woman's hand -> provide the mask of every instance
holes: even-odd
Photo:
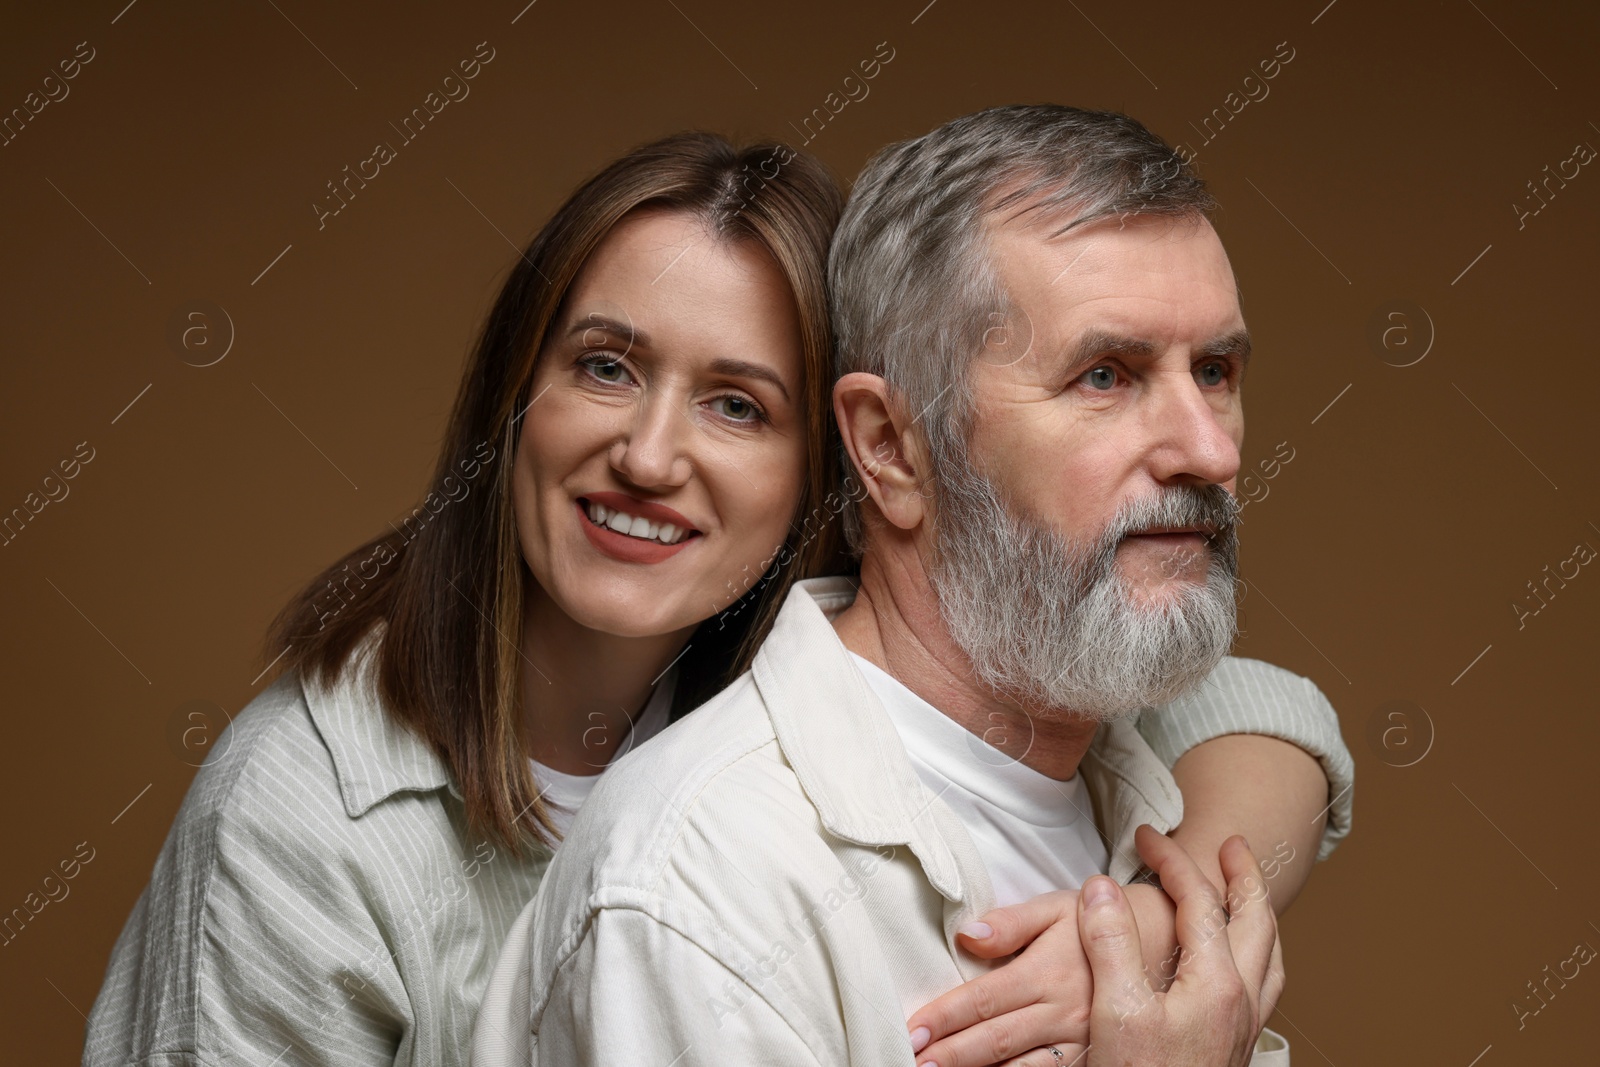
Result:
[[[917,1064],[935,1063],[940,1067],[986,1067],[995,1063],[1015,1067],[1059,1067],[1054,1056],[1040,1049],[1054,1045],[1070,1064],[1087,1046],[1092,987],[1089,963],[1080,940],[1077,891],[1059,891],[1042,895],[1024,903],[991,911],[958,932],[962,946],[981,958],[992,959],[1023,950],[1019,956],[994,971],[947,992],[912,1015],[908,1023]],[[1166,991],[1175,975],[1178,947],[1175,902],[1156,885],[1136,884],[1121,888],[1136,921],[1146,979],[1154,991]],[[1279,979],[1260,990],[1261,1019],[1270,1018],[1282,985],[1281,948],[1273,944],[1272,966]]]
[[[1025,949],[1019,957],[992,972],[948,992],[915,1013],[908,1022],[918,1064],[935,1063],[940,1067],[983,1067],[1010,1062],[1015,1067],[1030,1063],[1029,1059],[1013,1059],[1022,1051],[1053,1045],[1071,1058],[1085,1048],[1092,990],[1088,962],[1079,940],[1077,891],[1057,891],[1008,907],[993,910],[959,932],[962,946],[981,958],[992,959]],[[1152,983],[1163,990],[1173,974],[1176,945],[1173,902],[1157,886],[1135,884],[1124,888],[1138,923],[1144,955]],[[1056,1067],[1054,1057],[1045,1052],[1042,1067]]]
[[[962,946],[981,958],[993,959],[1022,950],[1018,957],[991,972],[947,992],[912,1015],[908,1022],[917,1064],[935,1063],[940,1067],[986,1067],[997,1064],[1056,1067],[1055,1056],[1036,1050],[1032,1059],[1014,1058],[1052,1044],[1071,1062],[1086,1048],[1092,992],[1090,967],[1079,940],[1077,891],[1056,891],[1010,907],[993,910],[957,932]]]

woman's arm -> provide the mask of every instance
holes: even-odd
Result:
[[[1235,833],[1245,836],[1263,867],[1275,912],[1281,916],[1309,879],[1329,811],[1329,782],[1317,760],[1297,746],[1267,735],[1234,734],[1204,742],[1182,755],[1171,770],[1184,798],[1185,818],[1169,836],[1181,845],[1220,890],[1226,885],[1218,858],[1222,843]]]
[[[1185,820],[1170,835],[1222,892],[1227,885],[1218,859],[1222,843],[1235,834],[1244,835],[1261,863],[1263,880],[1276,914],[1282,915],[1308,881],[1325,832],[1331,787],[1319,761],[1297,745],[1263,735],[1235,734],[1200,742],[1181,756],[1171,770],[1184,798]],[[1158,990],[1175,974],[1173,955],[1176,949],[1175,904],[1156,886],[1127,886],[1127,896],[1138,923],[1147,967]]]
[[[1222,841],[1235,832],[1249,838],[1263,864],[1281,841],[1296,849],[1295,863],[1325,859],[1350,830],[1354,768],[1334,707],[1311,680],[1260,661],[1229,656],[1193,691],[1173,703],[1142,712],[1136,724],[1141,735],[1172,772],[1184,797],[1184,819],[1172,835],[1215,881],[1221,876],[1215,856]],[[1292,882],[1274,878],[1277,911],[1281,914],[1309,877],[1311,862],[1302,863]]]
[[[1256,852],[1277,913],[1282,913],[1305,885],[1314,862],[1330,853],[1350,826],[1353,762],[1342,740],[1337,715],[1323,694],[1307,679],[1258,661],[1229,658],[1193,693],[1176,703],[1141,714],[1139,732],[1171,769],[1184,797],[1184,820],[1171,835],[1220,888],[1224,886],[1218,854],[1224,840],[1243,833]],[[1076,930],[1076,892],[1062,891],[983,916],[991,936],[962,939],[963,945],[986,959],[1020,952],[1017,959],[936,999],[909,1019],[920,1064],[930,1059],[944,1067],[964,1067],[995,1062],[981,1050],[994,1048],[996,1033],[1005,1033],[1023,1049],[1071,1039],[1087,1022],[1089,975]],[[1133,885],[1127,894],[1139,924],[1148,975],[1154,989],[1163,989],[1175,970],[1175,906],[1156,886]]]
[[[1076,891],[1053,892],[981,917],[991,934],[978,939],[962,934],[962,944],[980,957],[992,959],[1019,952],[1017,959],[936,999],[908,1019],[918,1065],[932,1061],[942,1067],[980,1067],[994,1062],[993,1051],[1009,1041],[1017,1052],[1047,1044],[1085,1046],[1092,985],[1087,959],[1078,939]],[[1230,734],[1199,742],[1182,754],[1171,770],[1184,795],[1184,822],[1170,835],[1225,895],[1227,885],[1218,855],[1225,840],[1243,833],[1256,855],[1275,912],[1281,914],[1306,883],[1324,833],[1330,785],[1319,760],[1292,743],[1260,735]],[[1125,891],[1136,920],[1151,992],[1165,991],[1176,973],[1176,905],[1155,885],[1133,884]],[[1272,1014],[1276,996],[1264,998],[1262,1019]]]
[[[1184,819],[1171,835],[1220,888],[1222,874],[1217,858],[1221,843],[1237,832],[1249,840],[1261,862],[1276,913],[1281,915],[1304,887],[1316,861],[1327,857],[1350,830],[1354,765],[1341,733],[1338,715],[1322,692],[1308,679],[1257,660],[1228,657],[1202,685],[1177,702],[1141,713],[1137,727],[1159,757],[1170,767],[1184,799]],[[1131,887],[1128,895],[1140,924],[1152,935],[1145,943],[1148,956],[1152,940],[1170,951],[1177,944],[1171,928],[1174,909],[1167,896],[1151,887]]]

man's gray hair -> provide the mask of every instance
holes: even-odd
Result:
[[[1053,105],[1019,105],[993,108],[956,119],[921,137],[886,147],[870,160],[856,182],[830,250],[829,281],[838,375],[859,371],[881,376],[912,416],[936,463],[965,458],[971,418],[969,370],[989,331],[1007,323],[1009,304],[990,259],[986,230],[992,216],[1040,211],[1063,219],[1055,235],[1107,218],[1127,215],[1204,216],[1216,206],[1203,182],[1171,146],[1126,115]],[[847,544],[859,556],[865,544],[859,512],[848,507],[843,514]]]

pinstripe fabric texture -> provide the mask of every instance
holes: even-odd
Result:
[[[536,890],[550,858],[545,851],[521,860],[466,835],[463,808],[446,768],[423,742],[390,720],[370,690],[370,640],[339,686],[327,691],[282,676],[241,711],[190,788],[151,875],[113,950],[104,984],[90,1017],[83,1062],[90,1067],[121,1065],[453,1065],[467,1062],[474,1018],[507,931]],[[1239,673],[1176,706],[1144,712],[1138,729],[1168,765],[1197,742],[1228,732],[1265,732],[1299,744],[1321,760],[1337,792],[1348,782],[1351,765],[1330,706],[1309,682],[1255,661],[1228,660],[1217,671]],[[1333,811],[1323,853],[1349,828],[1349,790]]]
[[[1224,659],[1201,686],[1170,704],[1141,712],[1137,723],[1140,733],[1169,768],[1192,746],[1225,734],[1247,733],[1272,736],[1297,745],[1318,759],[1328,779],[1330,808],[1317,859],[1325,859],[1350,830],[1353,806],[1354,761],[1341,736],[1338,713],[1312,680],[1259,660],[1231,656]]]
[[[549,854],[523,859],[466,836],[463,807],[443,764],[423,742],[383,715],[362,671],[330,692],[307,688],[287,674],[261,693],[237,718],[190,788],[151,876],[114,949],[108,973],[90,1018],[83,1064],[260,1065],[457,1064],[465,1061],[476,1010],[501,940],[542,876]]]

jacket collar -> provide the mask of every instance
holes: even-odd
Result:
[[[428,792],[446,787],[458,800],[461,795],[446,766],[424,739],[395,718],[379,699],[376,684],[377,653],[384,627],[380,622],[353,650],[336,685],[328,689],[307,678],[301,682],[310,715],[332,757],[344,806],[349,818],[359,818],[380,802],[402,791]]]
[[[970,894],[975,878],[988,894],[988,877],[949,809],[927,788],[915,772],[894,725],[831,626],[831,619],[853,602],[857,587],[847,576],[796,582],[752,666],[752,676],[768,709],[778,743],[826,829],[837,837],[868,846],[906,844],[919,859],[930,882],[950,901]],[[1143,821],[1166,833],[1182,820],[1182,799],[1170,773],[1138,731],[1134,718],[1102,725],[1080,768],[1096,804],[1096,824],[1109,844],[1111,876],[1124,883],[1142,868],[1133,846],[1133,830]]]
[[[752,676],[767,707],[779,745],[825,828],[833,835],[864,846],[907,845],[919,859],[929,880],[950,900],[964,896],[957,856],[940,830],[937,814],[949,812],[917,777],[891,720],[832,628],[830,620],[853,602],[857,588],[852,580],[843,576],[805,580],[795,584],[752,665]]]

